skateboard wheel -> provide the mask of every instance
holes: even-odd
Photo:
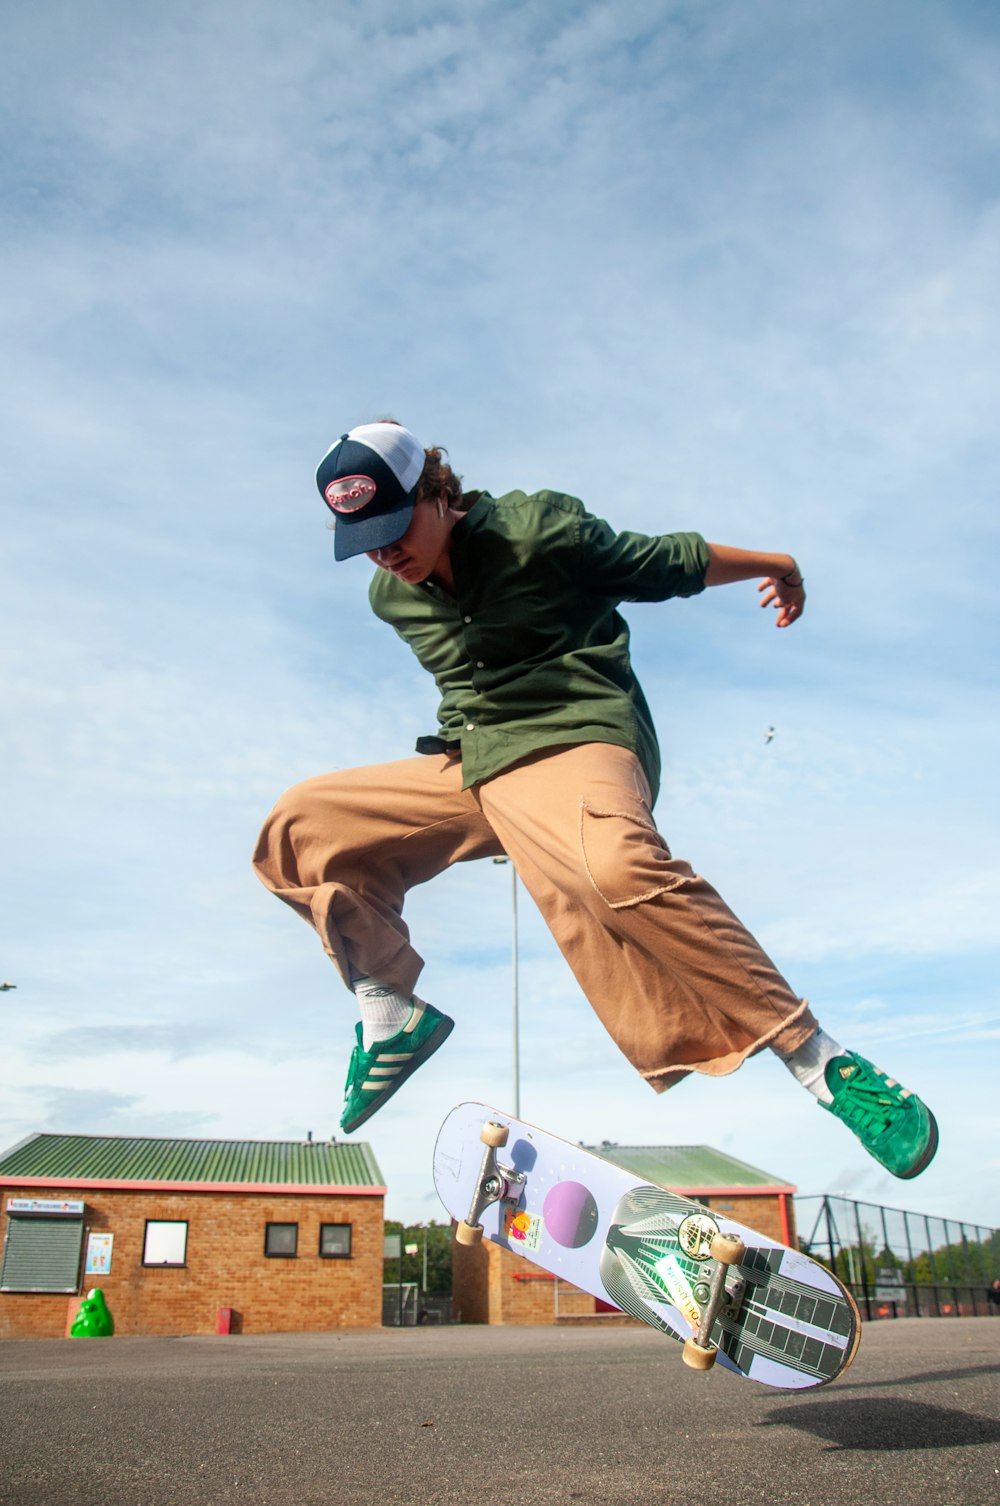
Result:
[[[707,1371],[714,1366],[718,1351],[715,1347],[702,1347],[695,1338],[690,1338],[684,1342],[682,1354],[683,1362],[690,1368],[701,1371]]]
[[[457,1225],[455,1237],[457,1243],[466,1246],[475,1246],[480,1244],[483,1238],[483,1227],[479,1225],[473,1225],[462,1219]]]
[[[492,1121],[487,1121],[483,1124],[480,1134],[480,1140],[486,1145],[493,1148],[500,1148],[507,1144],[509,1132],[508,1126]]]
[[[746,1247],[744,1243],[738,1236],[725,1234],[721,1232],[713,1236],[710,1246],[710,1256],[722,1264],[738,1264],[744,1259],[746,1252]]]

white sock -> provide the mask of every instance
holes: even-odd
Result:
[[[372,977],[362,975],[352,978],[352,986],[358,1001],[362,1024],[362,1044],[365,1051],[369,1051],[376,1042],[386,1040],[398,1033],[409,1020],[412,1009],[412,999],[399,993],[392,985],[387,985]]]
[[[832,1058],[846,1054],[844,1048],[819,1028],[806,1042],[792,1054],[775,1053],[802,1086],[808,1089],[820,1102],[829,1104],[834,1101],[825,1081],[825,1067]]]

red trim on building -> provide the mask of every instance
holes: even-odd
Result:
[[[386,1196],[386,1186],[326,1185],[309,1185],[278,1183],[147,1181],[118,1179],[34,1177],[0,1177],[0,1189],[19,1188],[84,1189],[164,1192],[243,1193],[331,1196]]]
[[[747,1197],[764,1196],[768,1197],[794,1195],[797,1189],[793,1185],[743,1186],[708,1186],[694,1187],[678,1186],[672,1184],[668,1190],[679,1195],[693,1198],[730,1196]]]

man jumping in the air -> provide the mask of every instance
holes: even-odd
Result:
[[[332,447],[316,471],[319,490],[335,520],[335,559],[366,554],[378,567],[369,589],[372,607],[409,645],[441,693],[437,734],[418,740],[418,757],[321,776],[297,785],[281,798],[261,832],[254,861],[262,881],[313,925],[361,1008],[341,1127],[349,1133],[365,1122],[447,1038],[454,1021],[413,994],[422,963],[401,914],[406,891],[458,861],[507,854],[544,917],[590,1003],[621,1050],[657,1092],[693,1071],[722,1076],[765,1047],[897,1177],[914,1177],[930,1163],[938,1144],[935,1119],[918,1097],[831,1038],[710,885],[670,853],[651,816],[661,770],[651,713],[630,664],[628,627],[617,609],[622,601],[661,601],[733,582],[760,578],[761,606],[775,608],[778,628],[794,625],[804,610],[803,578],[792,555],[709,545],[698,533],[616,533],[574,498],[556,492],[466,493],[439,449],[424,450],[406,428],[383,420],[355,428]]]

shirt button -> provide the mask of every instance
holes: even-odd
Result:
[[[475,724],[466,724],[466,730],[471,732],[471,731],[475,730]]]
[[[467,615],[463,617],[463,622],[466,624],[470,624],[472,621],[472,617]]]
[[[484,661],[476,661],[476,666],[479,670],[485,668]]]

